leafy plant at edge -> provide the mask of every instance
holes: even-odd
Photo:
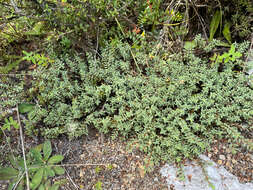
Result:
[[[221,63],[225,62],[223,63],[233,62],[237,59],[241,57],[242,55],[241,53],[235,50],[235,46],[236,45],[232,44],[230,49],[229,52],[226,52],[221,55],[215,53],[213,57],[210,58],[211,62],[212,60],[214,64]]]
[[[3,130],[8,129],[10,131],[12,125],[15,129],[19,129],[19,127],[18,123],[14,120],[13,121],[13,117],[9,117],[9,119],[5,118],[5,123],[2,127],[1,129]]]
[[[51,143],[48,139],[44,144],[39,145],[31,149],[27,155],[27,159],[26,161],[29,174],[30,188],[33,190],[37,189],[42,190],[48,189],[49,190],[57,190],[65,181],[63,180],[57,181],[52,184],[49,177],[53,177],[56,175],[63,175],[65,172],[64,168],[56,164],[60,163],[64,158],[62,155],[52,155],[52,150]],[[9,160],[13,166],[11,167],[0,168],[0,180],[11,180],[7,190],[10,190],[17,186],[17,189],[22,190],[20,189],[25,189],[25,179],[24,175],[25,171],[24,162],[23,158],[16,158],[9,156]]]
[[[210,26],[210,32],[209,41],[212,41],[215,34],[220,24],[220,27],[222,27],[222,12],[221,10],[217,10],[214,15],[211,21]],[[232,42],[230,28],[231,24],[230,23],[226,21],[224,25],[222,33],[225,38],[229,43],[230,45]]]
[[[40,54],[33,52],[29,52],[29,53],[25,51],[23,51],[24,57],[23,55],[22,60],[24,60],[31,61],[34,65],[38,64],[39,65],[43,65],[41,66],[47,67],[48,65],[48,63],[52,63],[54,61],[52,60],[51,59],[47,57],[42,54]]]

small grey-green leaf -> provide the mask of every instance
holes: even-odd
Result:
[[[50,167],[46,167],[45,170],[44,170],[46,175],[52,177],[56,176],[55,175],[55,174],[54,170]]]
[[[24,160],[22,159],[18,159],[17,163],[20,168],[25,169],[24,164]]]
[[[60,185],[63,185],[67,183],[69,181],[66,179],[62,179],[55,181],[54,185],[55,184]]]
[[[52,150],[51,143],[48,139],[44,144],[43,148],[44,160],[47,161],[50,156],[52,152]]]
[[[60,162],[65,158],[61,155],[54,155],[56,156],[52,156],[48,161],[49,164],[55,164]]]
[[[32,149],[30,150],[32,154],[32,155],[36,160],[37,161],[40,163],[43,163],[42,156],[40,152],[41,151],[39,151],[36,149]]]
[[[45,188],[43,184],[41,184],[38,189],[39,190],[45,190]]]
[[[18,107],[19,112],[23,114],[24,113],[26,113],[32,111],[35,105],[34,104],[22,103],[23,104],[19,104]]]
[[[63,168],[59,166],[54,166],[56,167],[53,167],[56,174],[59,175],[63,175],[65,172],[64,168]]]
[[[58,190],[60,186],[56,184],[55,184],[48,189],[50,190]]]
[[[195,48],[196,46],[196,45],[195,41],[186,41],[184,47],[184,49],[189,50],[191,50]]]
[[[38,171],[41,167],[43,167],[44,164],[32,164],[34,165],[29,165],[29,168],[28,168],[30,172],[34,172]]]
[[[13,179],[17,177],[19,173],[18,170],[17,170],[13,168],[7,167],[9,168],[0,168],[0,180],[8,180]]]
[[[35,174],[32,179],[32,183],[31,181],[32,187],[31,185],[32,190],[36,189],[40,184],[42,180],[44,169],[42,168],[40,168]]]
[[[39,151],[39,153],[42,149],[44,144],[43,142],[42,144],[40,144],[34,147],[33,149],[35,149]]]

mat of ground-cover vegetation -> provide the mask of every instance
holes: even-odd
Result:
[[[95,131],[91,131],[89,136],[85,136],[69,142],[65,136],[51,141],[55,154],[62,154],[65,158],[62,163],[66,165],[66,174],[60,177],[68,180],[68,183],[60,189],[80,189],[89,190],[93,189],[100,190],[98,189],[127,190],[164,190],[166,189],[173,190],[174,186],[168,186],[166,181],[169,176],[163,177],[160,172],[165,163],[156,166],[152,172],[144,174],[144,160],[147,156],[136,149],[131,152],[126,150],[127,142],[116,140],[111,140],[110,138],[102,136]],[[253,182],[253,156],[252,152],[248,152],[239,145],[238,152],[234,153],[230,147],[228,142],[224,141],[215,141],[212,146],[212,150],[204,154],[215,161],[217,165],[224,166],[228,171],[237,176],[241,183]],[[27,148],[29,148],[43,142],[43,141],[26,137],[25,139]],[[6,183],[0,183],[0,189],[7,189]],[[12,145],[15,146],[19,139],[11,140],[16,143]],[[8,150],[6,145],[4,150]],[[4,141],[1,146],[2,148],[4,145]],[[2,153],[4,154],[3,149],[1,149]]]

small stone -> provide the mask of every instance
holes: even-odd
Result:
[[[214,149],[213,147],[213,151],[216,155],[218,153],[218,149],[215,147]]]
[[[218,164],[221,165],[222,164],[222,160],[218,160]]]
[[[116,168],[117,168],[117,165],[116,164],[112,164],[113,167]]]
[[[223,155],[219,155],[219,157],[221,160],[225,160],[227,158]]]
[[[81,161],[82,160],[84,159],[86,155],[85,154],[81,154],[80,157]]]
[[[83,171],[81,170],[80,169],[79,176],[80,177],[82,178],[84,175],[83,176]]]
[[[227,153],[231,153],[231,151],[228,147],[226,150]]]

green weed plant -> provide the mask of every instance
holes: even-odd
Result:
[[[127,139],[143,151],[147,153],[155,160],[172,160],[180,162],[185,158],[192,158],[206,150],[214,139],[224,138],[230,141],[240,141],[244,139],[243,134],[248,134],[252,129],[253,90],[247,83],[247,78],[243,72],[234,72],[238,65],[243,66],[239,56],[234,57],[233,61],[213,65],[209,58],[201,57],[192,51],[198,49],[197,45],[193,50],[170,56],[164,56],[159,54],[149,57],[153,48],[141,49],[131,49],[135,56],[134,61],[129,44],[118,41],[118,43],[108,44],[106,48],[102,50],[100,58],[94,58],[91,54],[87,54],[86,61],[82,60],[77,56],[64,55],[55,60],[54,64],[46,70],[38,70],[30,94],[37,97],[38,103],[30,113],[26,129],[29,134],[36,131],[49,138],[57,137],[61,134],[67,134],[71,139],[88,133],[87,127],[95,127],[100,133],[111,134],[113,138],[122,137]],[[243,53],[247,48],[236,45],[236,51]],[[249,128],[242,127],[242,123],[248,123]],[[200,44],[197,39],[195,44]]]
[[[60,185],[65,184],[64,180],[60,180],[56,181],[52,184],[52,180],[51,179],[57,175],[63,175],[65,172],[64,168],[56,164],[58,164],[65,158],[61,155],[52,155],[51,141],[47,140],[43,144],[39,145],[34,148],[30,149],[30,150],[26,157],[26,161],[29,177],[29,186],[31,190],[36,190],[34,189],[43,190],[55,190],[59,189]],[[12,190],[14,187],[20,190],[26,189],[26,180],[25,173],[24,158],[20,157],[9,156],[9,160],[12,166],[10,167],[0,167],[0,180],[9,180],[10,182],[7,190]]]

